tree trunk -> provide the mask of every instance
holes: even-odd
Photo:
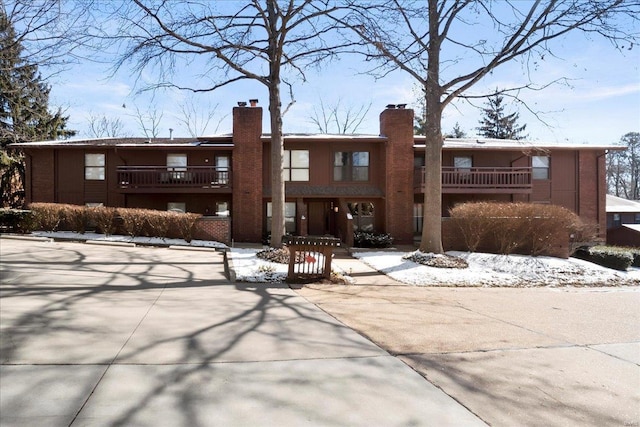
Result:
[[[272,192],[272,217],[270,247],[278,248],[282,246],[282,237],[285,233],[284,205],[285,201],[285,189],[284,182],[282,178],[283,156],[283,145],[282,122],[279,87],[279,84],[272,83],[269,89],[270,102],[271,148],[271,172],[272,180],[271,184]]]
[[[270,0],[267,5],[269,24],[272,30],[269,39],[270,74],[269,79],[269,103],[271,138],[271,162],[272,216],[270,246],[279,249],[282,245],[282,237],[285,233],[285,220],[284,216],[285,196],[285,188],[282,175],[284,146],[282,130],[282,117],[280,91],[280,61],[283,47],[278,45],[277,34],[274,30],[277,26],[277,16],[274,1]]]
[[[441,228],[442,224],[442,190],[441,174],[442,164],[442,147],[443,143],[441,128],[442,107],[441,102],[442,89],[439,83],[440,44],[438,24],[437,0],[429,0],[428,8],[429,24],[428,67],[425,88],[425,103],[426,107],[425,118],[425,190],[424,194],[423,227],[420,248],[422,252],[443,253]]]

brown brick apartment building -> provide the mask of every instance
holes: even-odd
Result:
[[[233,134],[210,137],[165,139],[126,138],[36,142],[20,144],[26,155],[26,201],[80,204],[101,204],[107,206],[181,210],[232,221],[231,238],[239,242],[259,242],[270,229],[271,206],[270,141],[262,132],[263,109],[259,107],[235,107],[233,111]],[[289,232],[304,235],[334,235],[348,242],[355,229],[390,233],[398,243],[411,243],[420,232],[424,186],[424,137],[413,136],[413,110],[401,108],[387,108],[380,115],[380,135],[286,135],[284,169],[286,185],[286,227]],[[573,144],[552,144],[503,140],[449,139],[444,142],[442,180],[443,217],[455,203],[472,200],[521,201],[558,204],[571,209],[588,221],[598,224],[603,235],[606,228],[605,197],[605,152],[616,147]]]

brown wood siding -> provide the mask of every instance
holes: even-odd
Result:
[[[551,158],[550,172],[551,180],[551,203],[557,205],[565,207],[577,213],[577,153],[574,151],[553,151]]]
[[[31,159],[30,164],[30,169],[26,171],[30,176],[30,193],[29,202],[42,202],[51,203],[56,202],[55,195],[56,184],[55,183],[55,157],[53,149],[35,149],[31,150],[25,150]]]
[[[379,141],[371,142],[360,142],[356,141],[342,142],[323,141],[312,143],[294,140],[285,142],[285,150],[309,150],[310,165],[309,170],[309,181],[293,181],[285,183],[285,188],[297,194],[296,188],[306,188],[304,197],[328,197],[325,192],[313,193],[312,187],[372,188],[376,188],[380,193],[384,185],[385,174],[380,172],[385,170],[383,158],[383,143]],[[333,181],[333,166],[334,152],[346,151],[350,152],[363,151],[369,152],[369,181]],[[264,194],[271,194],[271,173],[270,142],[265,142],[263,148],[262,157],[263,161],[262,176]]]
[[[56,175],[57,189],[56,202],[79,205],[84,205],[84,150],[68,149],[66,150],[57,150],[57,154],[56,159],[57,163],[56,168]],[[99,151],[91,151],[96,154]]]
[[[599,229],[599,237],[604,238],[606,235],[606,201],[605,154],[603,150],[582,150],[578,152],[578,183],[579,199],[578,214],[586,221],[598,225]]]

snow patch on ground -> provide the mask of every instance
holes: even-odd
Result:
[[[352,254],[373,268],[403,283],[416,285],[439,286],[493,286],[507,287],[562,286],[607,286],[640,285],[640,269],[634,268],[624,272],[609,269],[585,261],[572,258],[564,259],[549,257],[534,257],[519,255],[500,255],[451,251],[447,254],[465,259],[470,266],[465,269],[450,269],[430,267],[403,259],[404,252],[357,252]]]
[[[141,245],[164,246],[188,246],[197,247],[218,248],[222,249],[229,247],[223,243],[214,241],[192,240],[189,242],[183,239],[175,239],[151,237],[134,237],[122,235],[107,235],[88,232],[82,233],[64,231],[62,232],[34,232],[30,235],[42,237],[65,240],[91,241],[134,243]]]

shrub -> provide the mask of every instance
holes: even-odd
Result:
[[[108,207],[94,207],[88,209],[89,222],[94,223],[97,229],[96,231],[108,236],[115,233],[117,226],[115,221],[118,215],[118,212],[116,208]]]
[[[468,263],[464,259],[446,254],[440,254],[426,253],[419,251],[415,251],[405,255],[401,258],[431,267],[444,268],[452,268],[461,269],[468,268]]]
[[[586,238],[587,231],[591,229],[584,224],[578,215],[566,208],[555,205],[529,205],[535,208],[529,214],[529,218],[532,218],[530,229],[531,255],[536,256],[549,252],[553,247],[559,235],[575,236],[576,234],[581,233],[581,238]]]
[[[487,224],[487,218],[476,213],[486,211],[487,205],[486,201],[482,203],[465,203],[459,204],[450,209],[450,215],[453,220],[461,231],[467,247],[470,252],[475,252],[478,247],[484,239],[488,229]]]
[[[51,203],[32,203],[29,207],[33,214],[34,225],[34,230],[40,230],[52,232],[57,231],[60,225],[62,218],[62,210],[60,205]]]
[[[634,260],[634,256],[630,251],[625,248],[606,246],[596,246],[588,248],[581,248],[577,250],[574,257],[586,260],[608,268],[625,271],[631,266]]]
[[[148,211],[146,215],[146,234],[150,236],[162,238],[164,239],[168,237],[172,222],[174,221],[175,213],[164,211]]]
[[[88,208],[84,206],[72,205],[60,205],[60,212],[64,228],[82,234],[84,234],[88,227],[89,217]]]
[[[137,237],[141,235],[144,229],[146,222],[146,216],[147,210],[143,209],[130,208],[126,209],[119,209],[118,212],[119,215],[122,220],[123,227],[125,231],[129,236],[133,237]]]
[[[34,225],[34,221],[32,212],[28,210],[12,209],[0,209],[0,230],[13,232],[26,233],[31,231]]]
[[[180,234],[181,238],[188,242],[192,241],[195,228],[196,224],[201,215],[192,213],[172,213],[174,222]]]
[[[570,254],[574,254],[579,248],[586,245],[587,243],[592,242],[597,238],[598,232],[598,225],[593,223],[586,223],[579,221],[573,225],[570,242]]]
[[[383,233],[368,232],[360,231],[355,231],[354,234],[354,246],[364,248],[385,248],[390,247],[393,243],[393,239],[391,235]]]
[[[503,254],[509,254],[517,251],[536,256],[553,252],[554,246],[562,236],[574,235],[582,233],[581,238],[587,235],[587,228],[576,214],[561,206],[524,203],[475,202],[457,205],[450,210],[450,214],[454,222],[459,228],[469,251],[476,251],[481,245],[485,250],[493,251]]]
[[[631,254],[632,254],[633,258],[632,266],[636,267],[640,267],[640,248],[627,248]]]

